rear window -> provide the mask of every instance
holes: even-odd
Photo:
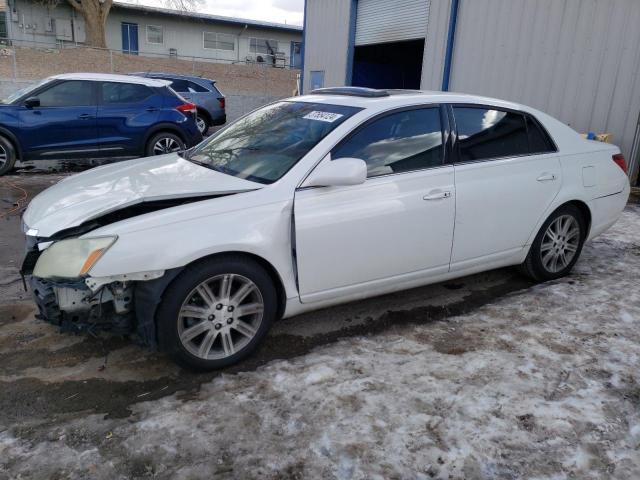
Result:
[[[104,82],[102,85],[101,99],[103,104],[137,103],[144,100],[153,94],[152,90],[146,86],[138,84],[132,84],[116,82]]]
[[[463,162],[524,155],[529,155],[529,143],[525,119],[523,114],[482,107],[454,107],[453,108],[458,135],[459,161]]]

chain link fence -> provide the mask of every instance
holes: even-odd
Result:
[[[227,117],[231,121],[245,113],[269,102],[297,94],[299,70],[284,64],[278,65],[272,62],[227,61],[210,58],[141,52],[131,54],[116,50],[95,48],[69,43],[50,44],[24,41],[12,42],[0,38],[0,99],[16,90],[48,76],[65,73],[83,72],[124,74],[145,71],[163,72],[199,76],[214,80],[227,98]]]

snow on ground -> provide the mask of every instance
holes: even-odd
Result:
[[[142,477],[189,479],[193,478],[482,479],[640,479],[640,278],[640,207],[629,207],[611,231],[587,245],[573,276],[513,294],[470,314],[438,322],[399,327],[375,336],[345,340],[289,361],[276,361],[254,372],[221,376],[190,397],[178,395],[135,405],[133,415],[125,419],[105,419],[98,415],[66,421],[54,419],[43,435],[31,437],[14,428],[0,433],[0,478],[119,478]]]

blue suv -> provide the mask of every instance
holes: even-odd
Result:
[[[67,159],[148,156],[164,154],[189,148],[203,140],[196,124],[196,107],[172,90],[168,81],[122,75],[76,73],[53,76],[13,94],[0,103],[0,175],[10,171],[16,160]]]
[[[199,129],[204,136],[207,133],[210,127],[222,125],[226,122],[226,110],[225,106],[226,100],[224,96],[216,84],[216,81],[201,77],[159,72],[140,72],[131,74],[143,77],[167,80],[171,83],[171,88],[175,91],[179,93],[182,97],[195,104],[197,108],[197,115],[196,122]]]

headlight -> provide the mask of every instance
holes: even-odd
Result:
[[[99,259],[111,246],[116,241],[117,237],[112,236],[108,237],[101,237],[81,239],[74,239],[64,240],[56,242],[44,251],[39,257],[33,272],[34,276],[42,278],[60,277],[63,278],[76,278],[87,274],[93,266]]]

